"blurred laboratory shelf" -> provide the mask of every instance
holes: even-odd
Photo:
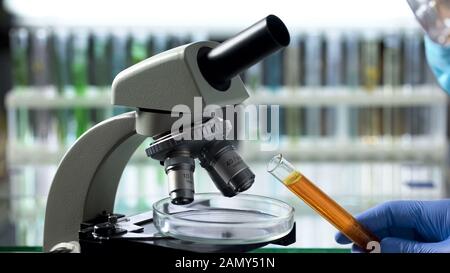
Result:
[[[301,161],[306,160],[310,161],[319,160],[338,160],[393,161],[403,161],[412,160],[440,162],[447,157],[448,143],[430,141],[426,143],[405,142],[396,144],[395,142],[390,143],[365,144],[358,142],[349,142],[340,144],[332,141],[306,141],[302,144],[301,139],[298,144],[285,142],[271,148],[267,147],[263,148],[262,144],[258,142],[247,143],[241,147],[242,154],[249,160],[260,161],[266,161],[272,157],[275,153],[281,153],[292,160],[296,160]]]
[[[47,145],[41,145],[37,144],[29,145],[17,144],[9,143],[7,149],[7,156],[6,156],[8,164],[13,165],[21,165],[28,164],[37,165],[58,164],[65,154],[69,147],[50,147]],[[148,158],[145,152],[145,148],[137,150],[136,154],[130,159],[132,163],[138,162],[147,163],[153,161]]]
[[[248,104],[266,104],[297,107],[318,106],[346,105],[357,106],[414,106],[440,104],[446,104],[448,98],[446,94],[437,87],[424,85],[425,86],[405,87],[388,89],[386,88],[380,88],[372,90],[365,90],[361,88],[349,89],[348,87],[344,88],[336,88],[332,87],[320,88],[292,88],[284,87],[276,91],[265,88],[257,91],[245,102]]]
[[[267,88],[259,88],[255,91],[250,91],[252,94],[245,104],[265,104],[298,107],[339,105],[368,106],[409,106],[432,105],[436,104],[441,105],[445,105],[448,99],[445,93],[435,86],[426,86],[404,87],[391,89],[381,88],[368,91],[361,88],[355,88],[354,90],[347,88],[334,88],[330,87],[324,88],[293,88],[283,87],[272,90]],[[55,88],[49,87],[39,89],[35,87],[27,87],[25,88],[15,89],[8,93],[6,97],[6,105],[7,109],[27,108],[32,109],[56,109],[76,107],[98,108],[111,107],[111,95],[108,88],[101,89],[94,87],[88,88],[86,95],[78,96],[73,91],[69,90],[63,94],[59,94]]]
[[[362,144],[359,142],[349,142],[341,144],[326,140],[322,141],[317,140],[298,144],[286,142],[276,146],[262,148],[263,143],[255,141],[244,141],[239,148],[242,155],[247,161],[264,162],[268,160],[276,154],[281,153],[292,160],[305,161],[336,160],[395,161],[415,160],[431,162],[440,162],[446,158],[448,149],[447,143],[429,141],[428,143],[417,144],[413,143],[397,145],[393,143],[387,144],[382,143],[374,144]],[[53,147],[46,145],[32,144],[34,145],[26,145],[10,142],[7,147],[7,160],[8,164],[13,165],[34,164],[34,165],[57,164],[62,158],[69,147]],[[138,148],[130,162],[139,163],[147,163],[151,161],[147,156],[145,152],[145,147]]]
[[[8,93],[5,99],[6,108],[9,109],[25,108],[30,109],[64,109],[76,107],[97,108],[102,108],[111,106],[111,96],[109,91],[105,90],[104,92],[94,87],[89,88],[83,96],[77,96],[75,92],[69,89],[65,94],[60,94],[52,87],[39,88],[33,87],[25,87],[16,89]]]

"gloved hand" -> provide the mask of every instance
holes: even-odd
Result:
[[[425,253],[442,252],[450,252],[450,199],[445,200],[431,201],[393,201],[382,204],[368,210],[356,217],[357,220],[381,239],[381,252],[385,252],[396,253],[400,252],[411,253],[421,252]],[[352,243],[346,236],[339,232],[334,239],[341,244],[347,244]],[[361,250],[354,245],[352,250],[359,253]]]

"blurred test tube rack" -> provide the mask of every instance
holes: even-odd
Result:
[[[263,175],[265,162],[280,151],[292,161],[296,161],[304,173],[322,187],[331,195],[356,211],[384,200],[403,198],[422,198],[433,199],[447,196],[447,157],[448,151],[447,128],[447,97],[437,85],[426,63],[423,45],[423,37],[419,29],[356,30],[350,29],[331,31],[304,30],[292,33],[292,43],[287,49],[250,68],[242,77],[252,95],[246,104],[280,105],[279,145],[276,151],[263,152],[260,148],[261,141],[244,141],[239,145],[242,155],[258,175],[258,187],[251,188],[250,192],[290,200],[290,194],[270,178]],[[127,67],[153,55],[176,46],[203,39],[224,40],[228,36],[217,33],[201,35],[191,32],[181,33],[154,33],[130,31],[108,31],[96,29],[59,29],[32,27],[20,27],[11,32],[14,85],[6,100],[8,127],[7,157],[12,183],[12,196],[28,196],[25,200],[14,199],[14,209],[29,216],[33,206],[44,208],[45,198],[58,162],[73,142],[88,128],[104,119],[132,109],[112,107],[109,86],[116,74]],[[166,178],[161,167],[144,155],[144,145],[133,157],[122,178],[116,204],[120,212],[136,212],[151,208],[151,203],[166,194]],[[204,172],[197,167],[196,176],[197,191],[215,191]],[[305,237],[300,240],[301,245],[317,243],[318,238]],[[39,239],[38,232],[27,239],[26,245]],[[300,221],[307,223],[317,221],[305,215]],[[295,208],[301,214],[307,211],[303,205]]]

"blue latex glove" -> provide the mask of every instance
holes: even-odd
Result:
[[[381,239],[381,252],[394,253],[404,252],[407,253],[417,253],[450,252],[450,199],[435,201],[393,201],[382,204],[368,210],[356,217],[357,220]],[[342,233],[338,233],[335,238],[338,243],[343,244],[348,244],[352,242]],[[353,252],[360,252],[357,246],[353,246]]]
[[[446,92],[450,94],[450,46],[443,46],[434,42],[429,38],[425,35],[425,47],[427,60],[430,67],[437,79],[440,85]]]

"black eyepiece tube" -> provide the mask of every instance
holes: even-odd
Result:
[[[230,80],[235,76],[267,56],[288,45],[290,41],[290,35],[284,23],[275,15],[269,15],[243,31],[213,49],[205,48],[199,51],[198,60],[199,67],[203,75],[208,82],[217,89],[223,91],[227,90],[230,84]]]

